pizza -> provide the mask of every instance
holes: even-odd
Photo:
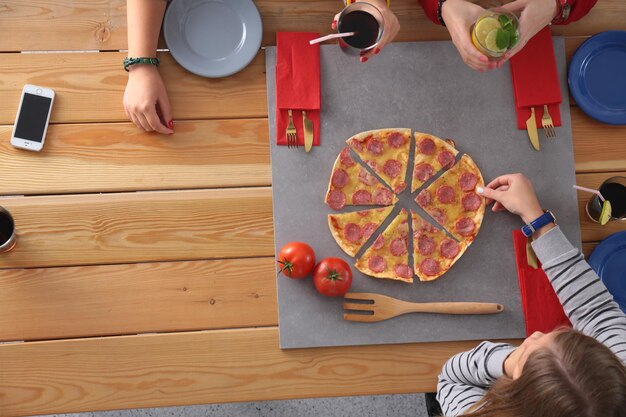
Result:
[[[397,198],[392,191],[384,185],[364,167],[356,163],[350,154],[348,146],[341,151],[334,164],[326,196],[325,201],[333,210],[340,210],[347,205],[353,205],[357,206],[372,205],[388,206],[397,202]]]
[[[328,214],[328,224],[332,234],[339,246],[350,256],[355,256],[359,250],[363,245],[381,225],[391,212],[393,210],[393,206],[378,208],[338,214]]]
[[[355,265],[358,270],[372,277],[389,279],[402,281],[410,283],[413,282],[413,271],[409,265],[409,232],[408,215],[406,209],[402,210],[383,232],[374,241],[361,257],[357,260]]]
[[[459,242],[449,237],[444,231],[437,228],[426,221],[413,211],[411,211],[413,236],[413,263],[415,273],[421,281],[431,281],[440,277],[448,271],[463,254],[468,246],[465,242]]]
[[[449,168],[454,164],[458,151],[450,144],[436,136],[418,132],[414,133],[416,146],[415,150],[411,192],[413,193],[437,173],[441,170]]]
[[[418,194],[415,201],[438,223],[458,240],[464,242],[468,245],[474,240],[480,228],[484,216],[485,206],[485,199],[475,192],[477,186],[484,187],[484,182],[480,171],[474,162],[468,155],[464,155],[457,164],[444,173],[425,189]]]
[[[411,139],[411,129],[379,129],[360,133],[347,140],[348,144],[355,152],[381,179],[387,183],[396,194],[401,193],[407,186],[405,181],[408,164],[409,154]]]

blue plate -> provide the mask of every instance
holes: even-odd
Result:
[[[261,17],[252,0],[172,0],[167,10],[163,25],[164,37],[174,59],[183,67],[189,71],[201,76],[215,78],[229,76],[243,69],[252,61],[259,51],[263,34]]]
[[[626,231],[622,231],[614,234],[603,240],[595,249],[591,255],[588,262],[599,276],[622,310],[626,313]]]
[[[575,53],[570,63],[568,80],[571,93],[576,102],[583,111],[591,117],[602,122],[615,125],[626,125],[626,31],[607,31],[595,35],[582,44]]]

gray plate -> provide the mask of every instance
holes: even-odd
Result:
[[[166,42],[175,60],[187,70],[201,76],[216,78],[229,76],[245,68],[256,55],[260,47],[263,33],[261,17],[252,0],[172,0],[164,19],[163,29]]]

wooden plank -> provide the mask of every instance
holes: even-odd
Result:
[[[125,53],[108,52],[104,53],[4,54],[0,54],[0,72],[2,79],[0,86],[0,124],[13,125],[23,85],[28,83],[50,87],[57,92],[50,122],[57,123],[117,121],[127,121],[122,104],[124,90],[127,82],[127,75],[121,65]],[[262,51],[246,69],[230,77],[218,79],[209,79],[191,74],[176,64],[168,53],[160,53],[161,62],[160,71],[167,85],[175,120],[267,117],[267,106],[264,57]]]
[[[626,126],[614,126],[598,122],[585,114],[577,107],[571,107],[573,140],[575,167],[577,172],[617,171],[626,170],[626,130]]]
[[[258,186],[271,186],[271,174],[267,119],[247,119],[249,120],[183,121],[175,123],[176,132],[172,137],[143,132],[130,123],[110,124],[52,125],[48,131],[45,152],[40,153],[20,151],[9,144],[13,126],[0,126],[0,192],[7,195],[74,193],[139,190]]]
[[[0,270],[0,341],[55,339],[93,336],[250,327],[278,325],[277,312],[275,264],[273,257],[229,260],[134,264],[124,265],[37,269]]]
[[[460,342],[339,347],[316,349],[282,350],[278,349],[278,328],[260,328],[171,334],[115,337],[0,345],[0,396],[3,400],[0,415],[5,416],[62,413],[86,411],[245,401],[357,395],[425,392],[435,390],[437,377],[443,363],[455,353],[474,347],[477,343],[472,341]]]
[[[274,255],[271,188],[247,188],[114,194],[3,198],[1,202],[14,216],[18,238],[16,249],[0,257],[0,268],[63,266],[225,258],[238,258]]]
[[[127,48],[125,1],[82,0],[69,3],[61,0],[32,0],[25,2],[18,0],[5,0],[0,6],[0,51],[43,50],[118,50]],[[342,6],[335,0],[318,0],[303,2],[299,0],[256,0],[264,25],[263,45],[274,45],[276,31],[314,31],[322,33],[330,31],[330,21]],[[626,30],[626,23],[623,18],[626,8],[621,0],[601,0],[585,18],[571,25],[552,27],[555,34],[571,36],[589,35],[606,30]],[[400,20],[401,30],[395,41],[408,41],[450,39],[447,30],[429,21],[416,0],[394,0],[393,10]],[[487,6],[494,1],[483,1]]]
[[[580,221],[582,238],[583,242],[590,242],[599,241],[614,233],[626,230],[626,222],[622,222],[616,221],[610,222],[603,226],[592,221],[587,215],[585,210],[585,206],[590,197],[589,193],[578,191],[578,197]],[[577,174],[577,183],[582,186],[598,189],[604,180],[614,176],[626,176],[626,172],[602,172],[604,173],[584,174]]]
[[[589,257],[598,244],[600,242],[586,242],[588,243],[583,243],[582,246],[583,253],[586,259],[589,259]]]

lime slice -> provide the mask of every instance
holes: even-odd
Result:
[[[495,52],[501,52],[505,50],[507,48],[499,48],[497,42],[498,30],[502,30],[500,29],[496,29],[487,34],[486,39],[485,37],[484,43],[485,47],[490,51]]]
[[[599,218],[599,222],[601,225],[605,225],[609,220],[610,219],[612,214],[612,210],[611,205],[609,200],[605,200],[603,204],[601,213]]]
[[[485,17],[477,22],[474,31],[477,39],[481,44],[486,45],[486,38],[488,34],[500,28],[501,26],[497,19],[493,17]]]

